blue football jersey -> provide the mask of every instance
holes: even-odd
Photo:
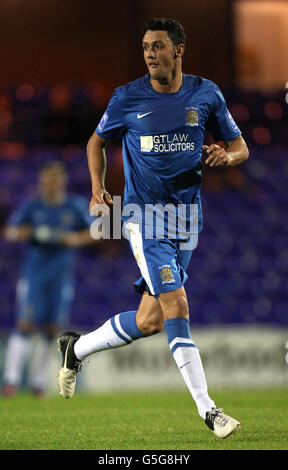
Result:
[[[242,134],[226,106],[225,100],[217,85],[211,81],[197,76],[184,74],[181,88],[175,93],[164,93],[155,91],[150,83],[149,74],[116,89],[101,120],[96,129],[97,134],[104,139],[122,138],[123,163],[125,176],[124,205],[134,203],[143,208],[145,204],[199,204],[199,186],[201,182],[201,167],[202,147],[206,130],[210,131],[215,141],[230,141]]]
[[[88,214],[88,203],[84,198],[74,195],[66,195],[65,199],[60,204],[54,205],[48,205],[40,197],[36,197],[27,201],[17,210],[12,214],[9,220],[9,225],[17,226],[24,224],[29,224],[32,228],[35,235],[28,244],[26,252],[22,275],[30,278],[36,276],[43,279],[43,281],[63,275],[69,276],[74,256],[74,250],[63,245],[59,240],[59,235],[65,231],[79,231],[89,228],[91,221]]]

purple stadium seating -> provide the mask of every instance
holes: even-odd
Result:
[[[233,324],[246,323],[287,325],[288,288],[288,225],[287,212],[288,194],[287,187],[288,165],[287,152],[288,130],[288,107],[282,92],[266,95],[262,93],[228,90],[225,94],[232,113],[242,131],[250,150],[250,159],[235,170],[205,170],[202,194],[204,225],[197,248],[192,256],[188,272],[189,278],[186,285],[190,301],[191,324]],[[86,93],[79,87],[70,89],[69,100],[62,109],[54,109],[51,103],[51,89],[36,90],[31,99],[17,100],[17,89],[5,90],[6,104],[12,117],[10,125],[2,133],[3,140],[0,144],[0,199],[1,223],[4,224],[12,210],[33,192],[40,166],[45,160],[58,159],[66,161],[70,176],[69,189],[89,198],[90,185],[85,152],[86,143],[102,115],[103,108],[90,103]],[[115,243],[112,254],[102,244],[94,248],[80,250],[77,257],[75,299],[71,315],[71,323],[78,328],[87,329],[98,326],[112,315],[125,310],[136,309],[140,300],[133,288],[133,282],[139,276],[138,267],[134,261],[127,241],[107,242],[104,244]],[[26,247],[11,245],[0,238],[0,289],[1,305],[0,328],[12,328],[14,320],[14,306],[15,288],[21,255]],[[108,153],[108,170],[119,164],[119,147],[115,144]],[[110,191],[114,194],[113,182],[118,182],[112,178]]]

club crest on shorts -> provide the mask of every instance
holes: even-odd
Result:
[[[162,284],[175,282],[175,280],[173,272],[170,266],[171,265],[164,265],[159,267],[160,271],[160,275],[162,282]]]
[[[198,107],[186,107],[185,116],[186,125],[189,126],[198,126],[199,118],[199,116]]]

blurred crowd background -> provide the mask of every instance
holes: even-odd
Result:
[[[39,169],[45,160],[60,160],[66,163],[69,175],[69,189],[87,198],[87,212],[90,195],[90,184],[86,156],[86,144],[102,115],[114,88],[146,73],[141,52],[142,24],[151,16],[175,17],[186,28],[187,42],[183,65],[184,72],[203,76],[216,82],[222,90],[232,115],[241,129],[250,151],[250,159],[238,168],[204,170],[203,192],[204,228],[189,268],[187,286],[191,309],[191,323],[196,325],[245,324],[287,325],[288,251],[287,188],[288,166],[287,152],[288,130],[288,1],[228,1],[224,0],[186,1],[123,0],[116,2],[81,2],[77,0],[28,0],[24,2],[1,0],[0,115],[0,218],[2,228],[12,211],[27,197],[34,193]],[[89,248],[79,250],[76,266],[76,289],[71,320],[71,325],[84,330],[100,326],[106,319],[119,312],[136,308],[140,299],[133,289],[133,283],[140,275],[126,240],[100,241]],[[0,330],[9,331],[14,325],[15,286],[25,245],[10,244],[0,237]],[[108,149],[107,189],[111,195],[121,195],[124,185],[120,142],[114,142]]]

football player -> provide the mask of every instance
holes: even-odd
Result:
[[[100,122],[88,143],[87,150],[92,187],[90,211],[93,215],[99,204],[109,205],[113,201],[105,186],[106,157],[104,151],[111,140],[121,136],[125,178],[124,207],[133,204],[141,209],[136,217],[123,216],[124,227],[129,237],[130,244],[142,276],[135,284],[135,288],[143,296],[138,311],[123,312],[113,317],[97,330],[86,335],[70,332],[63,333],[59,339],[63,362],[59,377],[60,394],[69,399],[74,393],[76,377],[83,359],[94,352],[129,344],[138,338],[149,336],[159,332],[164,328],[172,354],[187,386],[196,403],[198,411],[210,429],[220,438],[225,438],[237,430],[241,424],[218,408],[209,394],[199,351],[190,333],[189,306],[184,284],[187,279],[187,269],[195,243],[189,244],[189,238],[195,236],[195,224],[191,224],[187,245],[183,247],[182,227],[176,222],[174,237],[168,236],[168,227],[164,224],[164,236],[145,237],[145,230],[149,224],[145,218],[147,205],[167,207],[185,206],[188,225],[191,220],[190,208],[196,206],[198,210],[197,224],[199,232],[202,227],[202,215],[200,194],[203,150],[205,155],[205,164],[215,168],[238,165],[247,159],[249,153],[241,132],[227,108],[225,100],[218,86],[208,79],[182,72],[182,62],[185,46],[185,33],[182,25],[172,19],[154,18],[145,23],[142,45],[148,74],[116,89]],[[205,130],[209,130],[216,142],[208,146],[203,146]],[[219,145],[218,141],[224,141],[224,147]]]
[[[87,214],[85,198],[66,193],[67,175],[66,170],[62,163],[54,161],[45,163],[39,175],[39,194],[28,200],[17,210],[12,214],[5,230],[5,237],[9,242],[26,243],[25,258],[21,268],[21,272],[16,291],[16,326],[8,340],[3,380],[4,384],[2,392],[8,398],[16,393],[23,377],[23,372],[29,359],[29,354],[32,336],[36,333],[42,338],[33,354],[33,370],[29,384],[34,394],[41,396],[45,393],[46,385],[47,359],[51,341],[63,326],[67,325],[73,293],[73,273],[74,249],[93,242],[90,233],[91,218]]]

